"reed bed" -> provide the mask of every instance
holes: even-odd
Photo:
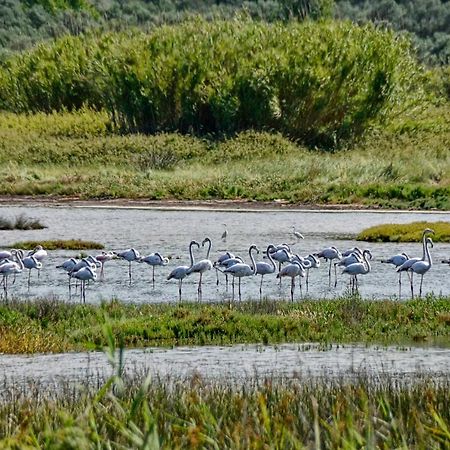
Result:
[[[33,250],[36,246],[41,245],[47,250],[58,250],[62,249],[67,250],[83,250],[104,249],[104,245],[93,241],[88,241],[76,239],[62,240],[56,240],[24,241],[14,242],[6,247],[17,248],[25,250]]]
[[[244,379],[233,382],[226,380],[204,380],[197,376],[186,379],[151,379],[140,373],[124,374],[116,361],[111,378],[99,381],[98,388],[83,388],[83,381],[73,385],[65,384],[64,388],[56,391],[32,382],[25,387],[5,384],[0,401],[0,447],[13,449],[50,448],[70,448],[203,449],[259,449],[272,448],[295,449],[334,449],[338,448],[403,449],[421,448],[432,449],[447,449],[450,444],[450,409],[450,379],[447,373],[436,379],[425,375],[403,380],[382,374],[375,376],[360,374],[352,379],[323,377],[313,378],[306,376],[290,379],[267,378],[261,379]]]
[[[401,302],[388,300],[384,301],[370,301],[351,296],[333,300],[307,300],[297,303],[267,300],[232,303],[129,304],[115,300],[103,303],[99,306],[68,303],[54,299],[28,300],[12,299],[6,304],[0,304],[0,353],[62,352],[71,350],[102,349],[107,345],[103,330],[105,323],[110,323],[116,340],[127,347],[202,345],[229,345],[241,343],[273,344],[291,342],[350,343],[358,342],[401,345],[419,344],[449,346],[450,314],[450,299],[445,297],[429,297]]]
[[[31,218],[22,214],[12,219],[4,218],[0,218],[0,230],[37,230],[46,228],[46,226],[41,223],[38,219]]]

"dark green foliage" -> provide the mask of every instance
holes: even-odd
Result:
[[[450,3],[446,0],[386,0],[378,1],[356,0],[335,0],[335,16],[341,18],[347,18],[360,23],[371,22],[383,27],[388,27],[398,31],[404,31],[409,33],[414,43],[420,58],[424,61],[430,63],[446,65],[450,64]]]
[[[312,146],[334,148],[349,140],[357,139],[372,123],[386,120],[399,104],[406,109],[415,99],[410,93],[416,85],[417,68],[409,52],[408,42],[390,32],[378,30],[371,26],[359,27],[349,23],[315,22],[266,24],[245,20],[207,22],[197,18],[177,26],[156,28],[151,34],[136,33],[62,38],[50,45],[41,45],[34,50],[9,60],[0,73],[0,106],[15,112],[71,110],[87,105],[94,108],[105,108],[111,115],[114,125],[125,131],[152,132],[174,130],[184,132],[228,134],[251,128],[279,130]]]

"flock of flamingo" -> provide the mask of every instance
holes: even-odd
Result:
[[[358,291],[358,276],[367,275],[371,270],[372,254],[370,250],[362,250],[357,247],[341,252],[334,246],[329,247],[305,257],[292,253],[289,244],[268,245],[264,253],[268,261],[256,261],[255,256],[261,252],[254,244],[249,247],[248,253],[251,264],[247,264],[242,258],[226,251],[215,261],[210,260],[212,241],[208,236],[200,243],[192,239],[188,247],[189,251],[190,264],[177,266],[168,274],[167,280],[178,280],[178,295],[181,302],[183,279],[193,274],[198,274],[199,278],[197,291],[199,301],[202,295],[202,280],[204,275],[215,268],[216,273],[216,282],[219,286],[219,273],[224,274],[227,288],[230,275],[232,279],[233,300],[235,296],[235,279],[238,279],[238,295],[241,300],[241,278],[260,275],[259,294],[262,299],[264,276],[274,274],[280,280],[285,277],[291,280],[290,298],[293,302],[296,277],[300,279],[305,278],[307,291],[309,283],[309,271],[320,267],[320,259],[324,259],[328,264],[328,278],[330,287],[332,282],[332,268],[334,264],[334,285],[337,286],[337,268],[342,269],[342,274],[350,275],[350,288],[353,294]],[[104,264],[110,260],[119,259],[128,261],[128,274],[130,285],[132,281],[132,262],[145,263],[152,267],[152,283],[154,288],[155,280],[155,266],[168,266],[170,259],[156,252],[143,257],[134,247],[121,252],[105,251],[96,256],[90,256],[80,259],[71,258],[56,266],[68,274],[70,292],[72,279],[80,280],[80,299],[85,302],[86,296],[86,282],[104,279]],[[401,297],[402,273],[406,272],[409,278],[411,294],[414,299],[414,274],[421,275],[419,297],[422,297],[423,276],[433,267],[430,251],[434,244],[430,236],[435,233],[432,229],[426,228],[422,235],[422,257],[411,258],[405,253],[397,254],[380,262],[394,265],[398,273],[399,297]],[[48,255],[46,250],[40,245],[27,254],[22,250],[0,251],[0,275],[2,275],[3,297],[7,301],[9,279],[12,275],[14,284],[16,275],[21,273],[25,269],[29,269],[28,286],[30,286],[32,269],[39,271],[43,268],[43,262]],[[197,250],[207,246],[205,258],[195,262],[194,246]],[[293,234],[298,239],[304,238],[293,226]],[[228,234],[226,227],[221,240],[225,242]],[[450,264],[450,260],[442,260],[442,263]]]

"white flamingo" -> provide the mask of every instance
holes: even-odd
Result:
[[[117,256],[111,251],[105,252],[107,251],[102,251],[102,253],[95,256],[95,258],[100,264],[100,269],[101,267],[100,274],[100,279],[103,280],[104,278],[104,267],[105,263],[109,261],[117,258]]]
[[[278,262],[278,272],[280,272],[283,263],[290,262],[290,261],[293,256],[293,255],[290,250],[290,247],[286,244],[282,244],[277,246],[270,252],[273,259]],[[280,279],[280,287],[281,285],[281,277]]]
[[[4,250],[5,251],[0,251],[0,261],[7,259],[10,259],[12,257],[12,253],[10,251]]]
[[[188,275],[192,273],[200,273],[199,279],[198,290],[199,300],[202,293],[202,278],[204,273],[213,268],[213,263],[209,259],[212,243],[210,238],[206,237],[202,242],[202,247],[204,247],[205,243],[208,243],[208,248],[206,256],[206,259],[201,260],[189,268],[187,272]]]
[[[409,270],[411,271],[411,278],[413,275],[413,273],[421,275],[421,278],[419,294],[419,298],[421,298],[422,294],[423,277],[425,273],[426,273],[431,269],[432,265],[432,260],[429,248],[429,245],[433,246],[431,238],[427,238],[425,245],[426,255],[426,259],[421,260],[414,263]],[[413,299],[413,292],[412,297]]]
[[[282,270],[277,274],[277,278],[287,277],[291,278],[291,301],[294,302],[295,279],[298,275],[304,277],[306,272],[304,267],[300,260],[296,259],[294,261],[282,268]]]
[[[234,254],[228,251],[227,251],[219,257],[213,264],[214,269],[215,267],[216,273],[216,284],[218,287],[219,283],[219,276],[218,274],[222,265],[223,261],[227,260],[231,258],[234,258],[235,256]],[[226,286],[228,286],[228,275],[226,275]]]
[[[118,258],[125,259],[129,264],[129,283],[131,284],[132,279],[132,275],[131,262],[134,261],[138,261],[140,258],[140,253],[136,250],[133,247],[122,252],[116,253],[115,254]]]
[[[4,259],[0,265],[0,273],[3,277],[2,280],[5,298],[6,302],[8,298],[8,282],[9,276],[14,275],[21,273],[24,267],[21,259],[19,258],[16,262],[8,259]],[[14,254],[12,251],[12,255],[14,258]]]
[[[409,259],[410,259],[408,255],[407,254],[403,252],[404,253],[394,255],[391,257],[387,259],[383,259],[382,258],[381,263],[390,264],[394,265],[396,268],[401,266],[403,264]],[[402,271],[399,272],[399,277],[398,281],[399,285],[399,298],[401,298],[401,284],[402,286],[401,279]]]
[[[175,279],[179,281],[179,299],[181,302],[182,287],[182,283],[184,278],[188,275],[187,271],[194,265],[194,259],[192,246],[196,245],[199,249],[200,245],[197,241],[193,240],[189,243],[190,266],[181,265],[173,269],[168,276],[167,280]]]
[[[249,251],[249,256],[252,262],[252,267],[244,263],[237,263],[230,266],[224,270],[224,273],[230,273],[234,278],[238,278],[238,285],[239,301],[241,298],[241,278],[255,275],[257,269],[254,257],[252,253],[253,250],[259,253],[259,250],[256,245],[252,244],[249,248],[248,253]],[[233,299],[234,297],[234,283],[233,285]]]
[[[43,265],[41,261],[37,260],[34,255],[30,256],[25,256],[22,260],[24,267],[24,268],[28,269],[29,273],[28,278],[28,289],[30,288],[31,278],[31,270],[33,269],[38,270],[38,274],[41,269],[42,269]]]
[[[152,266],[152,284],[154,289],[155,283],[155,279],[154,275],[155,271],[155,266],[165,266],[169,263],[169,259],[167,257],[163,257],[159,252],[155,252],[139,259],[140,264],[141,263],[145,263],[151,266]]]
[[[95,281],[97,278],[97,274],[95,269],[94,269],[90,266],[86,266],[84,267],[83,267],[77,271],[70,274],[69,276],[73,277],[80,280],[81,282],[80,296],[80,300],[84,302],[85,304],[86,296],[85,298],[86,281],[90,281],[91,280]]]
[[[362,255],[363,257],[363,262],[358,262],[351,264],[347,266],[343,269],[342,274],[346,273],[350,275],[351,279],[352,293],[358,290],[358,282],[357,275],[364,275],[368,274],[371,270],[371,266],[367,254],[372,260],[372,253],[368,250],[364,250]]]
[[[48,255],[47,251],[44,249],[42,245],[37,245],[32,251],[28,252],[28,255],[26,256],[33,256],[37,259],[36,260],[43,262],[41,261],[46,258]]]
[[[309,254],[305,259],[309,261],[310,261],[311,265],[310,267],[306,267],[306,280],[307,292],[309,289],[309,275],[310,269],[314,268],[316,269],[320,267],[320,261],[315,255],[311,254]]]
[[[329,271],[328,275],[329,279],[329,286],[331,286],[331,271],[332,261],[335,259],[339,259],[343,258],[341,253],[335,246],[331,246],[331,247],[326,248],[319,252],[314,255],[321,258],[323,258],[327,261],[329,261]],[[335,265],[335,288],[337,284],[337,270]]]
[[[273,244],[270,244],[267,248],[266,254],[270,262],[271,263],[263,262],[265,261],[260,261],[256,263],[256,273],[257,275],[261,275],[260,287],[259,289],[260,293],[260,297],[262,297],[262,290],[263,280],[264,276],[270,274],[275,273],[276,269],[276,266],[271,254],[270,250],[274,248],[275,248]]]
[[[410,285],[412,297],[413,297],[413,272],[409,271],[413,264],[419,261],[424,261],[426,257],[426,247],[429,239],[431,240],[428,236],[430,234],[434,234],[434,230],[430,229],[431,228],[426,228],[422,234],[422,247],[423,251],[422,254],[422,258],[417,257],[406,260],[402,265],[397,268],[397,272],[401,272],[405,271],[410,274]],[[430,244],[433,245],[432,240]]]

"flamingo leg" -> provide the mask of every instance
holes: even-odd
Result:
[[[259,292],[260,290],[260,298],[262,298],[262,292],[263,278],[263,274],[261,277],[260,287]]]
[[[130,285],[132,281],[132,272],[131,265],[131,261],[129,261],[129,281]]]
[[[228,290],[228,274],[225,274],[226,282],[226,290]]]
[[[291,280],[291,300],[293,303],[294,299],[294,295],[295,283],[295,277],[292,277]]]
[[[329,280],[329,287],[331,287],[331,269],[332,261],[330,258],[329,263],[329,274],[328,272]]]
[[[410,275],[410,279],[411,295],[412,300],[414,297],[413,280],[413,272],[412,271]]]
[[[101,279],[103,280],[104,278],[104,262],[101,262],[101,265],[100,278]]]
[[[306,282],[306,292],[310,291],[309,290],[309,269],[307,269]]]
[[[239,301],[241,301],[241,277],[239,277],[238,289],[239,293],[238,291],[239,295]]]
[[[281,271],[281,262],[278,263],[279,268],[278,273],[282,272]],[[280,277],[279,284],[280,288],[281,287],[282,277]]]
[[[216,284],[218,287],[219,283],[219,279],[218,270],[219,269],[215,268],[216,272]]]
[[[422,294],[423,277],[423,273],[421,276],[420,288],[419,293],[419,298],[421,298]]]
[[[28,284],[27,282],[28,287],[28,291],[30,290],[31,274],[31,269],[29,269]]]
[[[201,296],[202,290],[202,273],[200,272],[199,282],[198,287],[198,292],[199,296]]]
[[[335,282],[334,286],[336,289],[337,285],[337,267],[335,263],[334,267],[335,275]]]
[[[155,266],[152,266],[152,285],[154,289],[155,286],[155,279],[154,274]]]
[[[179,281],[179,300],[181,303],[182,295],[182,284],[183,280],[182,277]]]
[[[401,299],[401,287],[402,283],[401,282],[401,272],[399,272],[399,299]]]

